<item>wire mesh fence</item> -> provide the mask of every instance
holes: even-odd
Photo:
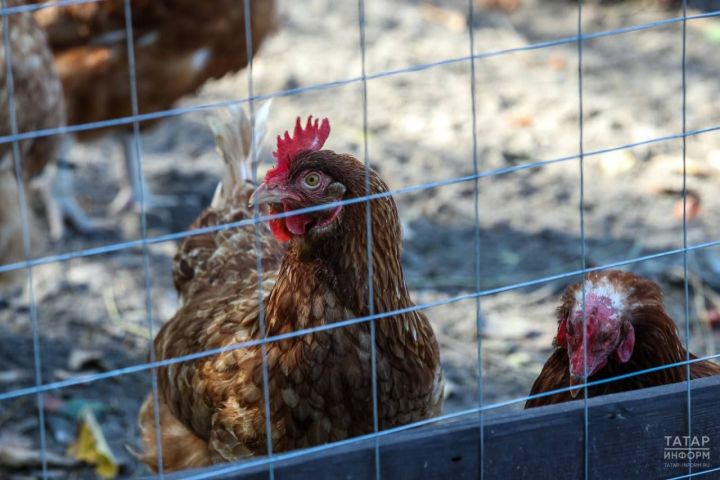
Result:
[[[0,137],[0,144],[11,144],[19,192],[25,260],[0,265],[0,274],[26,270],[34,361],[34,384],[0,392],[0,402],[32,396],[36,397],[43,478],[48,476],[44,394],[76,386],[143,373],[151,373],[158,448],[159,476],[164,476],[157,369],[252,347],[260,347],[262,358],[265,439],[267,455],[204,473],[193,472],[188,478],[216,478],[266,464],[271,479],[275,462],[375,439],[375,477],[381,478],[380,438],[445,420],[480,415],[479,455],[484,459],[483,420],[485,414],[535,398],[576,389],[576,385],[553,391],[488,402],[484,397],[486,379],[483,348],[483,298],[585,276],[590,273],[676,256],[682,256],[684,313],[683,323],[686,360],[583,384],[585,408],[584,427],[585,479],[593,476],[587,449],[592,431],[588,421],[587,388],[679,366],[687,367],[687,435],[692,438],[692,385],[689,374],[691,364],[720,357],[719,353],[690,358],[691,329],[689,255],[720,247],[720,239],[712,237],[699,242],[689,242],[687,150],[688,140],[720,130],[720,125],[688,126],[687,30],[690,23],[720,17],[720,10],[689,14],[687,0],[683,0],[679,16],[600,31],[586,31],[583,1],[576,4],[577,30],[574,35],[488,51],[478,44],[472,27],[479,13],[474,1],[467,2],[467,33],[463,55],[388,69],[368,65],[367,6],[364,0],[357,1],[356,43],[360,70],[357,76],[257,93],[253,70],[252,8],[249,0],[243,0],[247,54],[247,96],[143,113],[139,107],[136,65],[137,36],[133,32],[133,2],[124,0],[125,32],[132,114],[112,119],[31,131],[21,131],[17,128],[11,50],[5,50],[10,131]],[[143,123],[236,106],[247,106],[252,122],[258,104],[268,100],[325,92],[344,87],[359,87],[359,137],[354,154],[365,164],[365,195],[281,213],[265,214],[256,205],[253,217],[220,225],[161,234],[150,234],[144,195],[144,152],[141,130]],[[42,333],[34,291],[33,271],[44,266],[107,255],[132,250],[141,251],[146,325],[150,340],[155,338],[157,319],[153,306],[153,275],[150,254],[151,246],[166,244],[209,233],[235,229],[252,226],[255,231],[256,268],[258,272],[259,335],[252,339],[172,358],[156,358],[151,340],[148,344],[148,361],[83,375],[48,381],[42,374],[43,354],[40,339]],[[266,336],[260,229],[270,221],[357,204],[366,206],[367,259],[373,258],[372,202],[385,198],[436,191],[453,185],[472,185],[473,210],[472,248],[465,261],[473,263],[472,289],[436,300],[424,301],[405,308],[384,311],[375,305],[373,262],[367,261],[368,314],[308,328]],[[22,141],[122,126],[132,128],[135,169],[140,187],[139,238],[57,253],[37,255],[32,251],[20,145]],[[267,344],[367,323],[370,328],[373,432],[297,451],[279,452],[273,446]],[[380,429],[377,376],[376,327],[377,321],[466,301],[474,302],[477,384],[476,406],[391,428]],[[480,150],[477,70],[480,62],[559,47],[576,47],[576,90],[564,94],[576,98],[577,150],[570,154],[498,166],[484,167]],[[384,107],[373,100],[372,83],[409,75],[421,77],[426,71],[457,66],[467,67],[469,83],[464,93],[470,100],[466,113],[454,112],[471,125],[470,148],[460,155],[467,163],[466,173],[400,186],[381,193],[370,193],[370,168],[373,161],[371,118],[373,110]],[[480,279],[486,272],[482,258],[483,240],[481,221],[485,211],[494,207],[481,201],[481,180],[545,168],[555,165],[574,165],[578,167],[577,200],[579,266],[547,275],[531,276],[524,280],[488,287]],[[586,189],[593,187],[588,182],[587,163],[605,155],[674,141],[679,142],[682,174],[682,245],[649,252],[632,252],[626,257],[592,264],[588,260],[588,241],[586,237]],[[584,61],[587,43],[669,27],[680,29],[681,54],[676,67],[680,75],[680,129],[663,135],[651,135],[618,144],[588,147],[585,123],[588,119],[585,86],[588,71]],[[57,2],[8,6],[4,0],[2,14],[5,46],[10,44],[9,16],[58,6],[86,5],[104,0],[61,0]],[[680,479],[707,474],[719,469],[690,470]],[[525,82],[525,89],[533,88],[532,82]],[[477,476],[483,477],[482,463]]]

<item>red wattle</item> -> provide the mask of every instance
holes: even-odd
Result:
[[[289,242],[292,238],[292,234],[287,230],[284,217],[279,219],[274,219],[269,221],[269,226],[274,237],[279,241],[283,243]],[[280,213],[280,212],[274,209],[270,208],[268,212],[272,215]]]
[[[634,329],[632,325],[628,323],[625,329],[625,337],[618,346],[615,352],[617,359],[622,363],[628,362],[631,357],[634,348],[635,340],[635,336]]]
[[[568,348],[567,341],[566,331],[567,327],[567,317],[561,321],[561,322],[558,328],[555,341],[557,346],[563,348]]]
[[[299,215],[293,215],[285,218],[286,227],[292,234],[300,236],[305,234],[307,224],[309,224],[312,220],[309,216],[301,214]]]

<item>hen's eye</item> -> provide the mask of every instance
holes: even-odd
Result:
[[[320,181],[320,176],[316,173],[311,173],[306,176],[305,175],[304,181],[305,185],[310,188],[315,188],[319,185]]]

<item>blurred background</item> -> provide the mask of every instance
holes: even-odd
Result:
[[[479,179],[480,289],[497,289],[582,269],[580,202],[578,53],[576,3],[564,0],[477,0],[471,20],[467,0],[365,0],[368,145],[370,162],[393,190],[473,174],[473,139],[476,135]],[[665,0],[587,1],[583,9],[582,28],[588,35],[643,24],[646,28],[594,37],[583,42],[584,229],[587,266],[599,266],[683,248],[683,23],[663,21],[683,16],[680,2]],[[482,380],[478,374],[476,301],[453,299],[476,290],[474,182],[468,181],[395,195],[404,229],[406,278],[416,304],[452,302],[426,310],[438,336],[447,382],[446,413],[478,406],[480,386],[485,404],[524,397],[552,349],[559,293],[576,277],[481,296]],[[32,318],[37,317],[41,377],[43,384],[140,364],[148,360],[150,313],[155,332],[179,307],[170,272],[175,242],[149,245],[147,279],[142,246],[40,265],[32,270],[32,289],[28,289],[26,271],[0,288],[0,393],[36,384]],[[292,126],[297,116],[329,116],[334,130],[326,146],[363,158],[363,91],[357,2],[265,0],[275,8],[275,25],[257,36],[252,76],[254,95],[274,95],[260,172],[270,167],[274,137]],[[146,213],[148,237],[182,232],[209,203],[223,170],[206,120],[213,110],[190,108],[249,97],[248,68],[207,80],[171,102],[178,113],[151,124],[141,122],[138,146],[149,203]],[[687,138],[688,245],[720,240],[720,146],[718,96],[720,89],[720,18],[701,15],[720,9],[720,2],[689,2],[687,29],[687,131],[705,130]],[[67,142],[61,158],[71,166],[74,198],[93,223],[92,233],[68,226],[61,239],[49,241],[49,226],[29,185],[28,206],[38,219],[32,256],[38,259],[142,238],[139,208],[116,197],[127,181],[123,144],[112,131],[94,137]],[[137,410],[151,384],[150,372],[145,371],[44,393],[46,437],[51,478],[94,478],[94,467],[74,460],[67,448],[76,440],[80,411],[90,406],[123,478],[147,473],[125,449],[138,447]],[[698,355],[716,354],[720,343],[720,247],[688,252],[690,347]],[[0,401],[0,477],[31,478],[38,475],[40,442],[36,395]],[[623,266],[660,283],[666,294],[667,309],[685,332],[683,255],[679,252]],[[99,58],[82,50],[112,41],[118,30],[98,33],[89,27],[78,49],[59,71],[66,78]],[[83,86],[77,105],[90,107],[123,88],[123,75],[92,78],[104,91],[95,94]],[[151,112],[153,74],[137,78],[141,113]],[[470,34],[475,47],[476,128],[473,133]],[[69,115],[68,124],[94,122],[132,114],[110,112],[103,118]],[[197,35],[209,34],[202,26],[223,12],[217,8],[195,19]],[[37,10],[41,25],[56,25],[62,13]],[[137,65],[160,60],[143,59],[145,35],[135,37]],[[152,17],[136,13],[134,26],[143,29]],[[173,75],[162,79],[161,90],[173,90]],[[56,60],[64,47],[61,39],[53,47]],[[6,256],[4,265],[23,259]],[[521,402],[501,410],[522,408]]]

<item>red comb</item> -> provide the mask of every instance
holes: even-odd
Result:
[[[302,127],[301,118],[297,118],[295,127],[292,138],[286,130],[284,136],[277,136],[277,149],[273,154],[276,160],[276,166],[268,171],[266,178],[275,176],[288,170],[291,162],[300,152],[307,151],[317,151],[321,149],[329,135],[330,131],[329,119],[325,118],[321,122],[316,118],[313,123],[313,117],[309,115],[305,128]]]

